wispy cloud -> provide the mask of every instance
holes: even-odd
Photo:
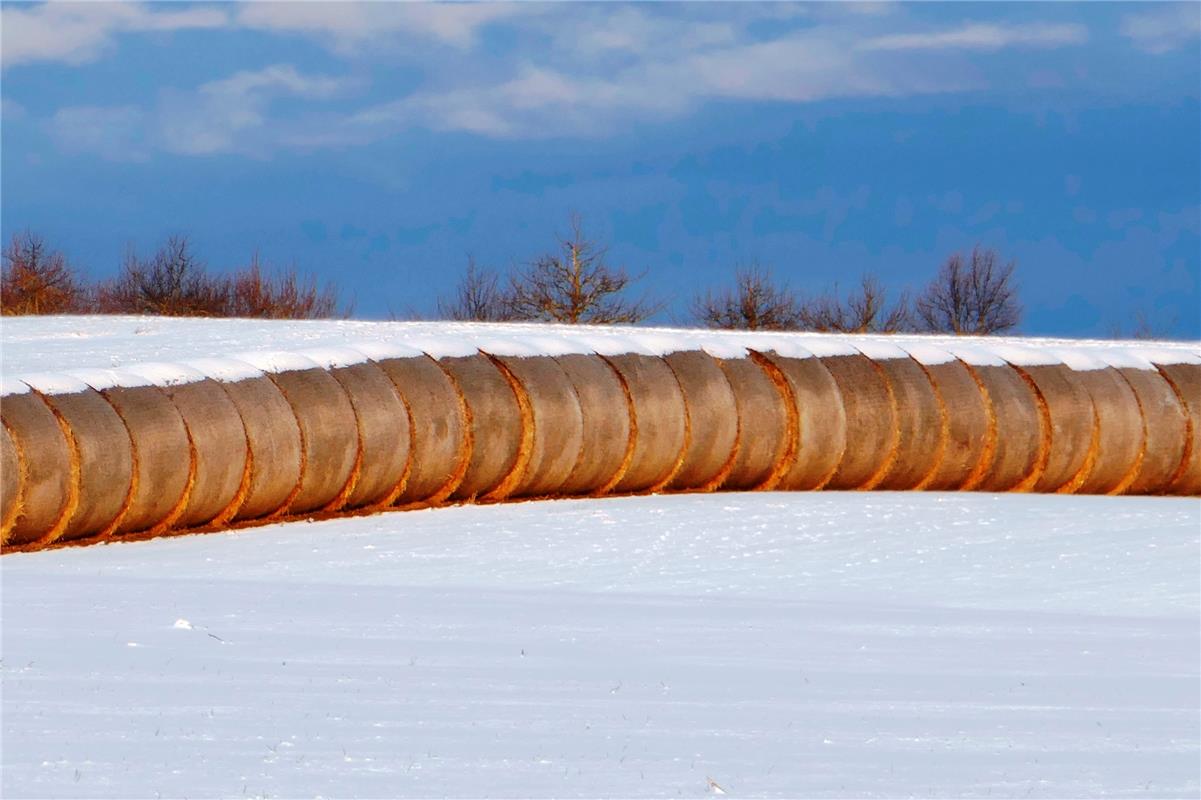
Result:
[[[1167,4],[1134,14],[1124,16],[1120,24],[1120,33],[1132,41],[1134,46],[1143,51],[1154,54],[1162,54],[1178,49],[1195,41],[1201,34],[1201,5],[1193,2]]]
[[[112,47],[117,34],[133,32],[166,32],[187,29],[224,27],[229,21],[225,9],[210,7],[184,8],[154,7],[129,3],[92,2],[88,3],[58,3],[52,2],[31,6],[4,5],[0,12],[0,62],[4,67],[39,62],[87,63],[94,60]]]
[[[858,46],[865,50],[892,51],[941,50],[972,50],[993,51],[1009,47],[1056,47],[1082,44],[1088,40],[1088,30],[1080,24],[1040,24],[1010,25],[979,23],[969,23],[951,29],[892,34],[867,39]]]

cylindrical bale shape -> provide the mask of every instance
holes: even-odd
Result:
[[[1076,371],[1074,375],[1090,396],[1096,416],[1097,438],[1091,465],[1087,475],[1083,475],[1075,491],[1082,494],[1106,494],[1122,490],[1134,479],[1144,445],[1144,426],[1137,399],[1129,385],[1114,368]]]
[[[91,388],[80,392],[44,395],[45,399],[61,416],[71,431],[76,445],[79,468],[78,503],[64,530],[53,540],[71,540],[105,532],[125,510],[133,479],[133,451],[130,436],[120,417],[106,399]]]
[[[609,364],[597,355],[569,354],[554,358],[573,385],[582,415],[581,455],[558,490],[564,494],[588,494],[600,491],[620,477],[630,445],[631,422],[626,394],[617,375]]]
[[[210,379],[170,386],[164,389],[182,418],[189,435],[195,456],[195,469],[192,487],[183,512],[175,522],[176,527],[186,528],[206,524],[231,509],[245,476],[248,458],[247,435],[237,408],[221,385]]]
[[[1169,493],[1188,495],[1201,495],[1201,364],[1159,364],[1159,369],[1162,375],[1170,381],[1184,405],[1189,419],[1190,437],[1186,456],[1178,475],[1168,488]]]
[[[524,430],[521,409],[514,388],[487,356],[478,355],[443,358],[438,362],[454,379],[469,411],[472,449],[466,473],[451,498],[469,500],[484,497],[502,484],[518,465],[522,450]]]
[[[777,367],[789,384],[796,409],[798,436],[796,456],[775,487],[782,490],[809,490],[822,487],[828,482],[841,460],[847,444],[847,419],[842,396],[837,383],[825,365],[816,357],[797,358],[782,356],[773,352],[761,354]]]
[[[1037,492],[1071,491],[1073,482],[1079,477],[1089,455],[1094,433],[1094,410],[1088,393],[1081,384],[1075,371],[1063,364],[1026,366],[1021,369],[1037,388],[1043,399],[1050,422],[1049,450],[1045,469],[1032,488]]]
[[[182,418],[168,397],[155,386],[117,387],[105,389],[102,393],[123,420],[133,445],[134,461],[134,489],[131,501],[114,532],[121,533],[149,530],[162,523],[170,523],[182,510],[192,468],[191,448]]]
[[[682,390],[689,418],[689,442],[680,468],[670,483],[670,488],[678,490],[709,490],[722,483],[733,467],[739,438],[739,414],[734,392],[726,375],[716,359],[703,351],[678,351],[665,356],[664,360],[673,372]]]
[[[19,455],[16,445],[6,425],[0,424],[0,545],[6,542],[20,506],[21,484],[21,467]]]
[[[250,475],[244,497],[233,519],[242,520],[272,516],[282,512],[297,488],[301,478],[303,448],[299,426],[290,406],[276,385],[266,375],[233,382],[220,384],[238,411],[245,431],[245,443],[250,459]]]
[[[1124,491],[1130,494],[1157,494],[1166,492],[1184,458],[1188,432],[1187,420],[1179,399],[1172,387],[1157,370],[1125,367],[1118,370],[1135,393],[1142,413],[1146,437],[1141,461],[1137,474]]]
[[[953,490],[962,488],[969,480],[981,475],[989,465],[982,462],[995,450],[995,443],[988,442],[990,422],[988,403],[971,372],[960,360],[927,365],[926,370],[937,389],[942,400],[946,433],[941,460],[924,487],[929,490]]]
[[[567,479],[581,456],[583,441],[583,415],[573,384],[563,369],[552,357],[495,357],[521,385],[528,401],[532,428],[526,435],[531,437],[529,458],[524,471],[511,492],[511,496],[542,496],[557,492]]]
[[[661,358],[636,353],[605,357],[623,379],[632,408],[633,453],[624,475],[612,489],[617,492],[636,492],[656,489],[670,480],[680,464],[686,449],[688,437],[688,419],[683,394],[673,372]]]
[[[1007,365],[974,365],[970,367],[988,402],[988,407],[995,427],[994,448],[989,464],[980,480],[973,488],[981,491],[1000,492],[1021,488],[1029,489],[1040,473],[1047,454],[1048,439],[1043,430],[1045,423],[1037,395],[1016,370]]]
[[[357,422],[361,452],[359,474],[345,505],[350,508],[359,508],[391,500],[399,492],[410,457],[410,422],[408,412],[395,386],[386,374],[372,361],[331,369],[331,373],[348,396]]]
[[[408,478],[396,503],[439,502],[458,486],[468,462],[471,448],[466,408],[454,383],[445,371],[430,357],[423,356],[385,359],[376,362],[398,390],[412,420],[411,454]]]
[[[0,414],[20,453],[20,467],[23,477],[17,515],[3,543],[17,545],[27,544],[41,538],[55,527],[68,509],[72,494],[76,490],[72,465],[72,447],[50,407],[35,392],[6,395],[0,403]]]
[[[762,367],[749,358],[741,359],[724,359],[720,362],[734,393],[739,420],[740,435],[733,467],[722,487],[731,490],[748,490],[760,488],[783,471],[782,459],[789,453],[795,453],[795,420],[791,418],[791,402],[768,376]]]
[[[302,462],[303,466],[299,489],[286,510],[288,514],[300,514],[320,510],[336,510],[344,503],[352,488],[360,451],[359,435],[354,411],[349,399],[339,384],[326,370],[315,368],[284,371],[270,375],[290,405],[300,429],[304,448]]]
[[[876,361],[890,383],[897,412],[898,439],[892,466],[874,488],[888,490],[906,490],[920,487],[937,468],[942,459],[945,437],[942,401],[922,367],[913,358],[882,358]]]
[[[828,483],[826,488],[846,490],[873,487],[889,464],[898,439],[896,410],[889,386],[873,362],[863,355],[835,355],[821,358],[822,362],[837,383],[843,402],[847,423],[847,443],[838,467]]]

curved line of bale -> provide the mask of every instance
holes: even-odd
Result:
[[[958,490],[1201,495],[1201,363],[1074,367],[1065,364],[980,362],[927,346],[917,353],[878,343],[861,351],[749,350],[741,357],[718,356],[698,349],[658,354],[507,355],[484,352],[436,359],[427,355],[364,357],[325,365],[295,355],[281,368],[249,358],[241,372],[204,371],[202,362],[182,381],[140,385],[77,373],[69,391],[30,381],[29,391],[6,395],[0,407],[0,541],[6,551],[224,527],[279,519],[506,499],[724,490]]]

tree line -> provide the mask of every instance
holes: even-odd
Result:
[[[86,282],[61,253],[53,250],[35,233],[16,234],[3,253],[3,272],[0,278],[0,309],[5,315],[83,313],[308,319],[348,316],[350,309],[340,305],[336,287],[299,274],[295,269],[265,270],[255,254],[244,267],[227,274],[214,274],[197,258],[187,237],[173,236],[146,259],[130,249],[116,278],[97,282]],[[995,250],[978,246],[967,254],[951,254],[928,284],[915,294],[903,290],[893,298],[876,277],[867,273],[845,293],[836,286],[815,295],[796,290],[759,264],[737,269],[729,285],[711,288],[690,299],[690,322],[711,328],[886,333],[916,331],[979,335],[1008,331],[1020,323],[1022,310],[1014,277],[1015,263],[1002,261]],[[465,321],[536,321],[578,324],[635,324],[661,311],[666,303],[634,293],[634,285],[644,276],[610,264],[607,246],[586,234],[579,217],[572,217],[568,233],[558,236],[553,248],[502,274],[468,260],[466,271],[452,293],[437,300],[440,318]]]

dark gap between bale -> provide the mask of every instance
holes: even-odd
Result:
[[[687,410],[681,388],[672,371],[661,358],[636,353],[604,357],[619,373],[628,389],[633,408],[632,427],[635,437],[633,452],[627,470],[611,491],[621,493],[632,493],[655,490],[670,481],[680,466],[688,444]]]
[[[1056,492],[1062,489],[1070,490],[1086,467],[1095,439],[1095,413],[1091,399],[1077,377],[1076,372],[1064,364],[1026,366],[1019,369],[1037,389],[1044,402],[1050,423],[1048,457],[1042,475],[1031,487],[1035,492]]]
[[[632,457],[630,408],[625,389],[613,367],[597,355],[570,354],[554,357],[573,386],[581,413],[581,448],[575,463],[558,490],[564,494],[593,494],[618,481],[623,476],[628,454]]]
[[[474,500],[488,494],[502,484],[518,465],[524,430],[521,409],[514,389],[495,364],[485,356],[477,354],[472,356],[443,358],[438,362],[454,379],[469,410],[472,447],[468,466],[462,481],[450,497],[457,500]]]
[[[1185,452],[1176,474],[1167,488],[1169,493],[1194,496],[1201,493],[1201,364],[1157,364],[1159,371],[1170,383],[1187,414],[1187,435]]]
[[[944,449],[938,466],[930,475],[923,488],[930,490],[954,490],[968,487],[969,482],[977,482],[984,474],[995,451],[995,421],[991,418],[987,398],[983,393],[983,389],[966,365],[957,359],[941,363],[925,365],[926,373],[935,386],[942,401],[945,427]]]
[[[245,520],[277,517],[285,511],[300,487],[304,454],[299,425],[290,405],[275,384],[265,376],[220,384],[238,411],[243,426],[251,476],[243,497],[232,519]]]
[[[836,382],[843,402],[847,424],[847,444],[837,468],[825,488],[839,490],[869,488],[880,479],[891,463],[898,439],[896,409],[889,385],[875,364],[865,356],[857,354],[822,357],[822,362]]]
[[[242,483],[248,460],[246,433],[236,406],[219,384],[209,379],[166,387],[165,392],[181,416],[195,455],[195,474],[186,505],[175,524],[179,527],[194,527],[214,521],[233,503]]]
[[[1096,416],[1097,440],[1093,459],[1087,474],[1082,475],[1073,491],[1084,494],[1108,494],[1120,491],[1134,479],[1143,453],[1145,431],[1137,397],[1129,385],[1115,369],[1108,367],[1103,369],[1075,371],[1074,375],[1090,396]]]
[[[882,490],[906,490],[918,488],[938,469],[945,447],[943,402],[927,374],[915,360],[909,357],[879,359],[875,360],[890,385],[897,413],[897,440],[894,457],[888,470],[873,487]]]
[[[821,360],[815,357],[798,358],[782,356],[774,352],[758,354],[776,367],[789,385],[797,417],[797,452],[775,487],[781,490],[810,490],[823,488],[833,476],[844,455],[848,439],[846,410],[838,384]]]
[[[1159,372],[1153,369],[1119,368],[1119,372],[1135,394],[1143,420],[1145,436],[1139,467],[1129,484],[1122,491],[1129,494],[1160,494],[1166,491],[1183,460],[1188,435],[1186,414],[1174,390]]]
[[[350,401],[356,420],[361,456],[356,480],[345,504],[347,508],[360,508],[388,501],[399,493],[411,455],[410,422],[407,410],[395,386],[379,366],[370,362],[331,369],[330,374],[342,387]]]
[[[733,466],[721,488],[729,490],[749,490],[759,488],[779,473],[777,469],[792,443],[787,400],[761,366],[749,358],[739,359],[724,359],[719,362],[733,390],[741,434]]]
[[[669,485],[673,490],[710,491],[721,485],[734,467],[739,437],[739,413],[733,390],[717,359],[702,351],[678,351],[665,356],[664,360],[675,375],[683,394],[689,421],[689,439],[682,463]]]

